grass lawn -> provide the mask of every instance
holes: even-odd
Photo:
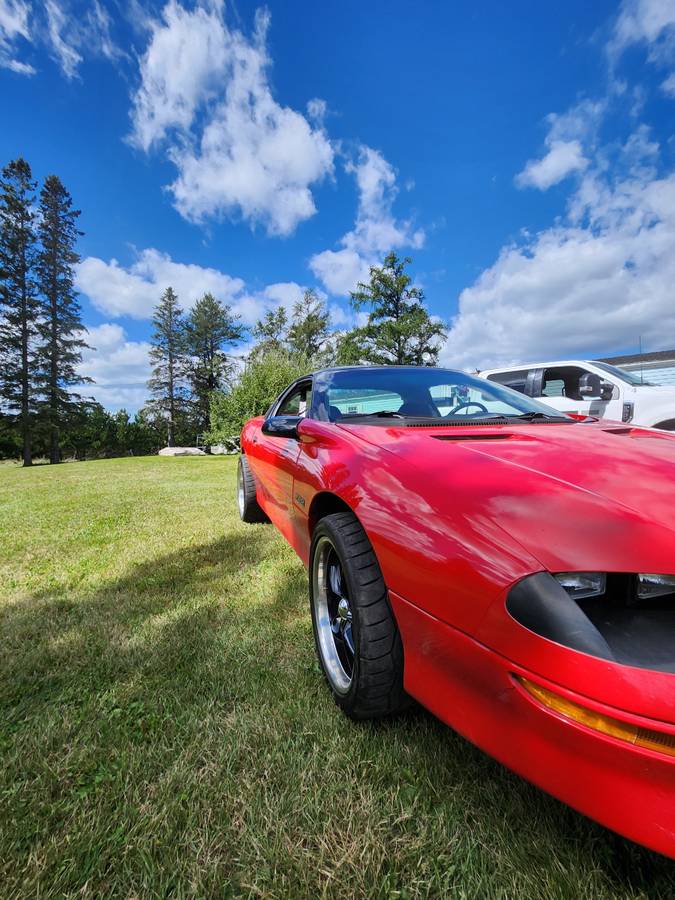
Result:
[[[357,725],[344,718],[333,704],[315,663],[304,567],[271,526],[242,526],[235,508],[235,460],[230,458],[147,458],[21,469],[0,466],[0,897],[343,897],[589,898],[674,896],[675,864],[616,837],[524,783],[421,710],[384,725]]]

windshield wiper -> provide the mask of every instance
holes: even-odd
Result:
[[[341,419],[349,418],[366,417],[395,418],[406,418],[405,415],[395,411],[385,410],[367,413],[342,413]]]

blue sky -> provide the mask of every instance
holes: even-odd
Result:
[[[466,368],[537,358],[607,354],[642,347],[654,349],[675,345],[675,145],[672,139],[675,84],[675,0],[504,4],[271,2],[267,4],[123,0],[99,2],[0,0],[0,161],[25,155],[38,178],[58,173],[82,210],[78,285],[92,345],[82,369],[97,380],[91,392],[109,408],[137,408],[146,396],[148,320],[165,285],[172,284],[187,308],[207,289],[231,304],[249,325],[269,306],[292,303],[306,285],[323,291],[339,329],[352,323],[347,291],[390,248],[411,256],[431,311],[450,326],[442,361]]]

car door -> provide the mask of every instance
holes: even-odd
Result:
[[[276,510],[281,517],[290,516],[293,510],[292,491],[295,464],[299,451],[299,441],[295,438],[277,436],[266,434],[260,428],[255,435],[253,450],[249,458],[257,483],[264,494],[268,505],[273,508],[266,510],[273,519]],[[276,401],[266,418],[273,416],[285,416],[304,417],[310,409],[312,380],[309,378],[295,383]]]

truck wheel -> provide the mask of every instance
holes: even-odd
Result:
[[[670,431],[675,431],[675,419],[671,419],[652,426],[658,429]]]
[[[399,712],[411,702],[403,690],[403,649],[400,635],[389,604],[387,590],[373,549],[360,523],[351,512],[341,512],[324,517],[315,528],[310,554],[310,596],[312,619],[317,652],[322,669],[336,702],[348,716],[357,719],[379,718]]]
[[[258,503],[256,497],[256,488],[255,481],[245,458],[242,454],[238,461],[237,484],[237,495],[238,507],[241,520],[247,523],[258,523],[269,522],[268,518]]]

